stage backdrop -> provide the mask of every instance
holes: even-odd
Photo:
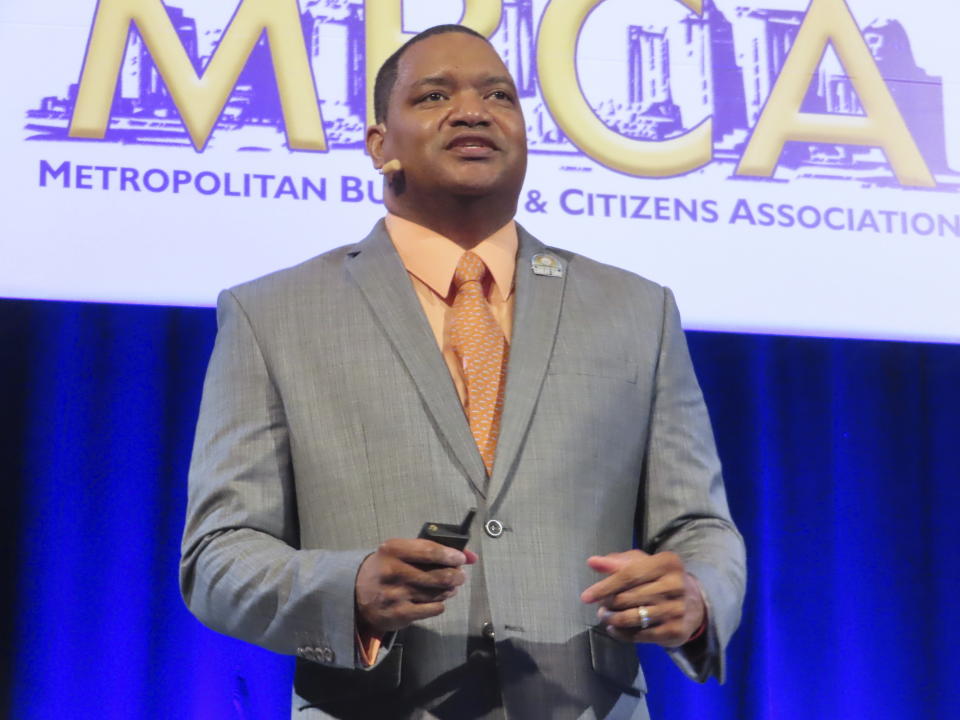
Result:
[[[675,288],[689,328],[903,339],[960,341],[960,210],[960,58],[956,52],[960,7],[956,2],[871,0],[330,0],[5,0],[0,7],[0,133],[2,218],[0,296],[210,305],[219,289],[360,238],[383,211],[381,186],[362,147],[374,71],[416,29],[460,19],[490,36],[516,80],[527,123],[532,158],[518,217],[541,239],[632,270]]]
[[[660,648],[641,648],[655,720],[954,720],[960,717],[957,650],[960,645],[960,534],[955,515],[960,502],[960,346],[691,332],[690,347],[713,419],[732,513],[747,542],[749,579],[744,619],[730,646],[727,684],[699,686],[683,677]],[[5,486],[0,518],[0,716],[24,720],[274,720],[289,718],[292,660],[208,631],[188,613],[179,596],[177,569],[186,497],[186,473],[204,370],[216,327],[213,310],[0,300],[0,466]]]

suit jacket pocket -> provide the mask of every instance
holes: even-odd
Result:
[[[624,691],[634,695],[646,694],[647,687],[634,645],[616,640],[597,628],[590,628],[589,639],[592,666],[594,671],[612,682]]]
[[[372,696],[390,693],[400,686],[403,644],[395,642],[389,653],[380,663],[370,670],[329,667],[300,659],[296,661],[294,687],[298,695],[313,704],[320,706],[349,700],[368,699]]]
[[[636,365],[623,359],[601,355],[586,355],[562,353],[558,353],[551,358],[548,369],[548,374],[559,375],[582,375],[624,380],[633,383],[637,381],[638,369]]]

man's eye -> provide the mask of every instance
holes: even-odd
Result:
[[[429,93],[422,97],[421,96],[421,101],[428,101],[435,102],[444,99],[444,95],[439,91],[435,91]]]
[[[500,100],[512,101],[513,99],[512,95],[505,91],[501,90],[497,90],[492,92],[490,96],[495,99]]]

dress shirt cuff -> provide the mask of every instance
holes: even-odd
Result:
[[[355,635],[359,661],[362,666],[368,668],[374,665],[378,657],[382,642],[382,635],[372,632],[361,631],[358,627]]]

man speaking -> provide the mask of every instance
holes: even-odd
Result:
[[[411,39],[380,69],[375,88],[376,123],[367,133],[367,152],[384,175],[387,215],[364,240],[222,293],[218,303],[219,332],[206,379],[192,463],[181,569],[181,588],[189,609],[210,628],[296,658],[294,718],[647,718],[646,687],[633,642],[662,644],[691,678],[723,677],[723,651],[738,622],[745,580],[743,543],[730,518],[710,426],[670,290],[628,273],[543,244],[513,222],[526,168],[525,124],[512,78],[487,40],[463,26],[438,26]],[[416,536],[425,523],[458,523],[476,507],[465,550]]]

